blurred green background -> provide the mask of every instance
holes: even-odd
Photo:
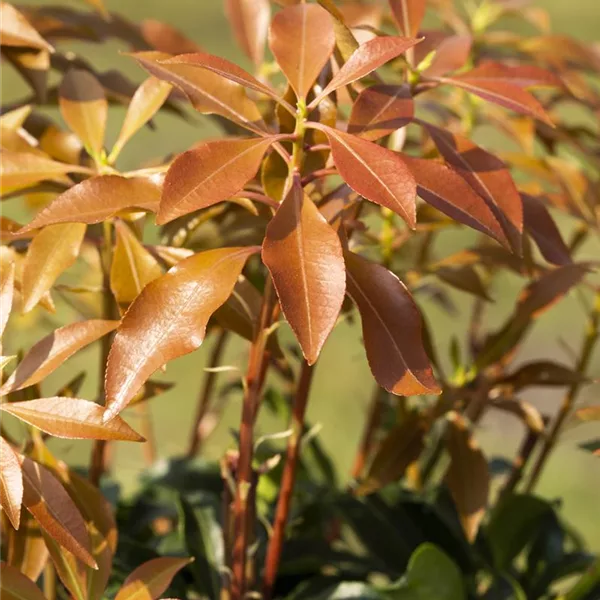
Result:
[[[347,476],[360,436],[373,383],[360,341],[360,327],[342,323],[333,333],[318,364],[309,409],[310,423],[321,423],[320,438],[333,457],[343,482]],[[564,516],[583,533],[593,550],[600,552],[600,460],[578,448],[578,442],[599,436],[596,425],[569,427],[549,463],[537,491],[549,498],[562,498]],[[208,51],[250,67],[233,42],[224,16],[221,0],[106,0],[107,7],[133,20],[156,18],[174,25]],[[209,337],[199,351],[169,364],[165,372],[157,375],[160,380],[180,382],[173,390],[150,402],[159,456],[164,457],[181,454],[187,446],[197,398],[204,375],[203,368],[215,339]],[[155,119],[156,130],[143,129],[124,150],[118,166],[124,171],[171,152],[182,151],[198,140],[219,132],[209,118],[194,115],[191,125],[174,116],[162,114]],[[571,360],[560,341],[578,349],[585,324],[581,304],[590,298],[573,294],[542,317],[528,337],[518,356],[520,362],[529,358],[552,359],[569,364]],[[542,0],[537,3],[551,13],[554,31],[593,41],[600,30],[600,0]],[[51,330],[77,317],[63,296],[54,295],[59,309],[55,316],[37,309],[29,315],[14,317],[6,342],[7,350],[26,349]],[[471,295],[450,291],[461,314],[450,317],[433,304],[417,298],[434,331],[439,354],[446,355],[452,337],[464,342],[464,326],[472,304]],[[492,413],[480,425],[479,437],[489,456],[513,456],[524,430],[517,420]],[[43,382],[43,393],[49,396],[81,370],[91,369],[79,396],[93,400],[97,387],[98,344],[94,345],[77,355]],[[145,75],[129,58],[118,53],[124,48],[113,42],[103,45],[73,43],[60,45],[82,53],[99,70],[118,69],[140,82]],[[230,394],[222,420],[204,445],[204,456],[218,459],[227,447],[234,446],[230,430],[236,427],[241,410],[240,394]],[[117,443],[113,457],[113,474],[127,492],[133,490],[143,465],[143,451],[140,445]],[[492,290],[496,303],[487,310],[486,324],[493,328],[507,316],[524,281],[511,274],[497,278]],[[72,464],[88,464],[90,443],[51,441],[54,448]],[[27,91],[9,67],[3,70],[2,86],[3,104],[23,96]],[[562,392],[539,390],[523,395],[543,410],[552,414],[560,401]],[[225,363],[245,369],[247,344],[236,340],[227,347]],[[106,145],[115,140],[124,114],[123,108],[111,108]],[[457,232],[437,251],[440,258],[449,250],[465,246],[465,236]],[[259,423],[259,434],[280,430],[286,427],[263,413]],[[21,199],[4,203],[5,214],[25,219]],[[600,386],[595,383],[581,394],[581,403],[598,401]],[[582,250],[581,258],[598,258],[599,245],[589,245]],[[600,352],[595,352],[591,376],[600,378]],[[240,376],[232,372],[219,375],[219,385],[225,385]],[[131,408],[125,415],[134,427],[139,426],[139,414]],[[65,3],[85,10],[85,4],[73,0]],[[282,328],[284,340],[292,340],[287,327]],[[61,281],[73,281],[74,274],[66,274]],[[51,4],[32,0],[20,4]],[[561,223],[567,230],[571,224]]]

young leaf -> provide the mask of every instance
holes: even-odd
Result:
[[[161,277],[147,285],[125,314],[110,351],[106,374],[106,420],[112,418],[126,406],[149,377],[168,361],[193,351],[201,345],[209,318],[228,298],[248,257],[260,249],[256,247],[242,248],[225,248],[203,252],[182,261]]]
[[[372,86],[362,91],[354,102],[348,124],[348,133],[373,141],[385,136],[406,125],[412,120],[414,113],[414,104],[408,86],[388,85],[381,84]]]
[[[7,46],[33,48],[54,52],[53,47],[47,42],[42,37],[19,11],[13,6],[6,2],[0,2],[0,33],[3,45]]]
[[[247,56],[258,66],[263,62],[264,50],[270,18],[270,6],[268,0],[226,0],[225,7],[226,13],[237,41]]]
[[[15,265],[14,260],[11,259],[6,261],[2,261],[2,268],[0,272],[0,337],[3,333],[9,318],[12,306],[14,290],[15,270]]]
[[[202,49],[199,45],[185,36],[182,32],[170,25],[154,19],[144,19],[140,25],[140,30],[145,41],[153,48],[159,52],[173,54],[180,54],[201,51]]]
[[[317,123],[311,123],[311,126],[325,132],[330,142],[333,160],[340,175],[352,189],[370,201],[390,209],[401,216],[411,228],[415,228],[416,210],[416,187],[415,180],[399,154],[366,140]]]
[[[126,307],[138,296],[146,285],[162,275],[162,270],[156,259],[147,251],[128,226],[118,219],[115,223],[116,237],[116,244],[114,248],[110,274],[110,287],[119,305]]]
[[[23,268],[22,284],[23,306],[23,312],[27,312],[33,309],[45,293],[49,291],[58,277],[76,261],[86,229],[86,224],[73,223],[52,225],[45,228],[37,234],[28,249]]]
[[[328,12],[318,5],[302,3],[294,6],[287,7],[276,14],[272,21],[269,32],[269,46],[278,64],[299,98],[305,99],[314,82],[332,54],[335,44],[335,37],[332,18]]]
[[[387,391],[399,395],[436,394],[440,393],[440,389],[433,375],[430,363],[423,346],[421,317],[419,311],[407,289],[395,275],[380,265],[371,262],[351,252],[344,253],[347,270],[347,291],[359,309],[362,321],[364,342],[369,364],[376,380]]]
[[[259,138],[233,139],[210,141],[203,143],[194,149],[179,155],[169,168],[165,181],[157,219],[157,224],[163,224],[188,213],[223,201],[239,192],[249,180],[256,175],[263,157],[269,146],[276,140],[276,136]]]
[[[101,175],[86,180],[72,187],[56,198],[45,208],[36,215],[30,223],[21,229],[20,233],[27,232],[44,226],[62,223],[82,223],[91,224],[98,223],[111,217],[123,209],[138,208],[156,212],[159,205],[161,190],[161,179],[157,177],[135,177],[127,178],[115,175]]]
[[[53,436],[68,439],[97,439],[101,440],[144,441],[144,439],[134,431],[118,416],[107,422],[103,422],[104,408],[96,403],[85,400],[70,398],[52,397],[20,402],[7,403],[0,405],[0,410],[10,414],[31,425]]]
[[[96,568],[96,564],[91,554],[90,539],[83,519],[79,511],[64,488],[49,470],[26,457],[22,457],[23,480],[24,488],[23,503],[44,530],[59,544],[68,550],[90,567]]]
[[[315,362],[338,317],[345,296],[345,271],[341,245],[338,235],[327,222],[309,197],[305,195],[300,183],[296,180],[267,228],[262,250],[263,261],[269,270],[279,297],[282,310],[298,339],[304,355],[310,365]]]
[[[166,591],[177,572],[192,561],[188,558],[162,557],[148,561],[136,569],[129,575],[116,595],[115,600],[156,600]]]
[[[449,427],[447,432],[446,443],[451,461],[446,477],[446,482],[452,495],[464,529],[467,539],[472,542],[475,538],[486,509],[488,499],[490,479],[487,462],[481,450],[471,435],[464,419],[455,413],[451,413],[448,418]]]
[[[391,11],[401,33],[406,36],[416,36],[418,32],[426,10],[426,0],[389,0]]]
[[[103,148],[108,106],[103,87],[94,76],[88,71],[80,69],[72,69],[67,72],[62,81],[59,90],[59,105],[62,117],[72,131],[77,135],[91,155],[95,158],[99,157]]]
[[[21,465],[19,460],[16,454],[10,445],[4,438],[0,436],[0,505],[15,529],[19,529],[21,510],[21,505],[23,497],[23,479]]]
[[[15,568],[4,562],[0,562],[0,587],[1,595],[4,600],[46,600],[39,587],[30,579]]]
[[[79,350],[115,329],[119,325],[119,321],[103,320],[89,320],[73,323],[57,329],[37,343],[28,351],[15,370],[0,389],[0,395],[4,395],[40,382]]]

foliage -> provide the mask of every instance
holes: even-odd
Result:
[[[600,594],[600,563],[562,519],[558,505],[533,495],[534,486],[565,425],[575,411],[581,421],[598,420],[598,406],[577,407],[599,334],[600,296],[593,263],[577,259],[583,243],[598,236],[600,218],[598,129],[600,56],[595,48],[548,32],[545,12],[526,3],[488,0],[455,5],[449,0],[393,0],[388,3],[228,0],[224,3],[236,40],[254,66],[255,74],[207,52],[168,25],[152,21],[134,24],[89,0],[90,10],[51,6],[20,8],[2,2],[2,55],[32,88],[30,97],[2,109],[2,197],[23,199],[42,192],[47,201],[26,225],[2,216],[1,329],[20,311],[55,311],[55,293],[70,299],[92,294],[101,300],[102,312],[57,328],[20,356],[3,355],[0,412],[25,424],[18,435],[2,422],[0,488],[2,512],[2,590],[7,598],[154,599],[167,593],[182,598],[396,599],[537,598],[591,599]],[[111,440],[143,441],[120,415],[134,405],[141,409],[168,386],[150,378],[169,361],[196,350],[208,335],[216,338],[187,456],[149,467],[134,498],[111,494],[108,459]],[[337,483],[335,470],[305,416],[315,366],[327,338],[341,321],[360,317],[364,347],[375,382],[372,404],[347,490]],[[189,119],[188,104],[220,125],[224,135],[126,173],[118,168],[121,150],[161,109]],[[216,466],[196,458],[220,403],[215,392],[224,347],[234,334],[250,342],[247,370],[241,381],[242,411],[235,445]],[[519,365],[514,357],[535,321],[576,287],[589,321],[572,365],[539,360]],[[497,474],[474,438],[483,414],[493,410],[511,413],[526,426],[519,454]],[[465,353],[456,340],[447,356],[418,308],[422,298],[432,298],[452,318],[451,287],[474,297]],[[102,380],[94,402],[77,397],[84,374],[46,396],[39,386],[64,360],[99,340]],[[98,72],[82,55],[59,50],[64,41],[103,42],[116,38],[130,52],[117,62],[136,61],[149,75],[138,87],[118,71]],[[524,286],[512,312],[497,330],[484,317],[493,282],[505,271],[520,277]],[[48,436],[95,440],[88,471],[80,474],[53,456],[44,443]],[[552,420],[523,399],[522,392],[536,385],[565,388],[563,405]],[[437,243],[456,228],[473,230],[461,251],[437,259]],[[105,147],[105,129],[113,103],[128,106],[120,134],[110,150]],[[286,430],[258,441],[253,428],[260,409],[271,411]],[[63,284],[58,277],[71,268],[93,275],[99,286]],[[524,37],[505,29],[508,16],[527,22],[534,32]],[[278,326],[287,321],[298,344],[284,344]],[[47,104],[59,106],[62,125],[39,110]],[[483,147],[472,141],[481,125],[492,131]]]

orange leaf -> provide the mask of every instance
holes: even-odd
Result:
[[[21,511],[19,532],[9,527],[3,533],[3,542],[7,550],[6,562],[17,569],[24,575],[34,582],[38,580],[48,560],[48,552],[38,524],[28,511]]]
[[[406,36],[415,36],[418,32],[426,11],[426,0],[389,0],[390,7],[394,18],[400,31]]]
[[[21,510],[21,505],[23,497],[23,477],[20,462],[16,454],[8,442],[2,437],[0,437],[0,505],[5,512],[11,523],[15,529],[19,529]]]
[[[16,569],[2,561],[0,564],[0,588],[3,600],[46,600],[40,589],[36,584]]]
[[[12,306],[14,290],[15,270],[14,260],[10,257],[7,261],[2,261],[2,268],[0,272],[0,337],[3,333],[9,318]]]
[[[473,40],[471,36],[467,35],[451,35],[442,40],[435,50],[435,54],[430,65],[422,74],[425,77],[434,77],[444,75],[449,72],[457,70],[465,65],[470,55]]]
[[[40,35],[21,13],[10,4],[6,2],[0,2],[0,33],[2,41],[2,45],[9,46],[31,48],[35,48],[52,52],[54,51],[53,47],[47,42]]]
[[[201,51],[201,47],[193,41],[186,37],[178,30],[170,25],[154,19],[144,19],[140,25],[142,35],[146,42],[156,50],[164,53],[177,54]]]
[[[264,48],[267,35],[270,17],[270,6],[268,0],[226,0],[225,9],[237,41],[247,56],[258,66],[262,63],[264,55]]]

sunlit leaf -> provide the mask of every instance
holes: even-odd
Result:
[[[226,0],[225,5],[226,13],[237,41],[247,56],[258,66],[263,62],[264,50],[270,18],[270,6],[268,0]]]
[[[147,285],[125,314],[110,351],[106,374],[106,393],[107,419],[112,418],[128,404],[146,380],[159,368],[170,360],[193,351],[201,345],[209,318],[228,298],[248,257],[260,248],[254,247],[242,248],[225,248],[202,252],[180,262],[166,274]]]
[[[14,528],[19,529],[21,510],[21,505],[23,497],[23,480],[20,462],[16,454],[8,442],[2,437],[0,437],[0,505],[5,512]]]
[[[80,560],[73,554],[56,542],[46,531],[42,530],[42,535],[57,575],[62,583],[72,596],[74,600],[88,600],[86,593],[88,574],[94,571]]]
[[[0,566],[0,589],[3,600],[46,600],[40,589],[36,584],[20,572],[15,568],[1,561]]]
[[[35,48],[52,52],[54,51],[52,46],[47,42],[41,36],[21,13],[13,6],[5,1],[0,4],[0,33],[2,41],[2,45],[31,48]]]
[[[305,195],[299,181],[295,182],[267,228],[262,253],[263,261],[270,271],[284,314],[298,339],[304,355],[310,365],[315,362],[339,315],[345,294],[345,271],[341,245],[337,234],[324,218],[309,197]]]
[[[414,37],[418,32],[422,21],[424,17],[426,8],[426,0],[389,0],[390,7],[395,20],[401,33],[406,36],[410,36]]]
[[[562,79],[550,71],[534,65],[509,65],[492,61],[483,61],[474,68],[452,79],[464,80],[468,80],[472,82],[495,82],[508,84],[523,88],[536,87],[556,87],[560,88],[564,86]]]
[[[345,22],[344,16],[340,9],[336,5],[333,0],[318,0],[319,4],[324,8],[332,15],[337,48],[344,62],[349,59],[352,54],[360,45],[352,32]]]
[[[21,514],[19,532],[7,526],[3,534],[3,542],[7,551],[6,561],[34,582],[38,580],[48,560],[48,552],[38,523],[28,511],[24,510]]]
[[[6,261],[2,260],[2,268],[0,272],[0,337],[4,331],[10,315],[12,307],[14,291],[15,269],[14,259],[9,258]]]

